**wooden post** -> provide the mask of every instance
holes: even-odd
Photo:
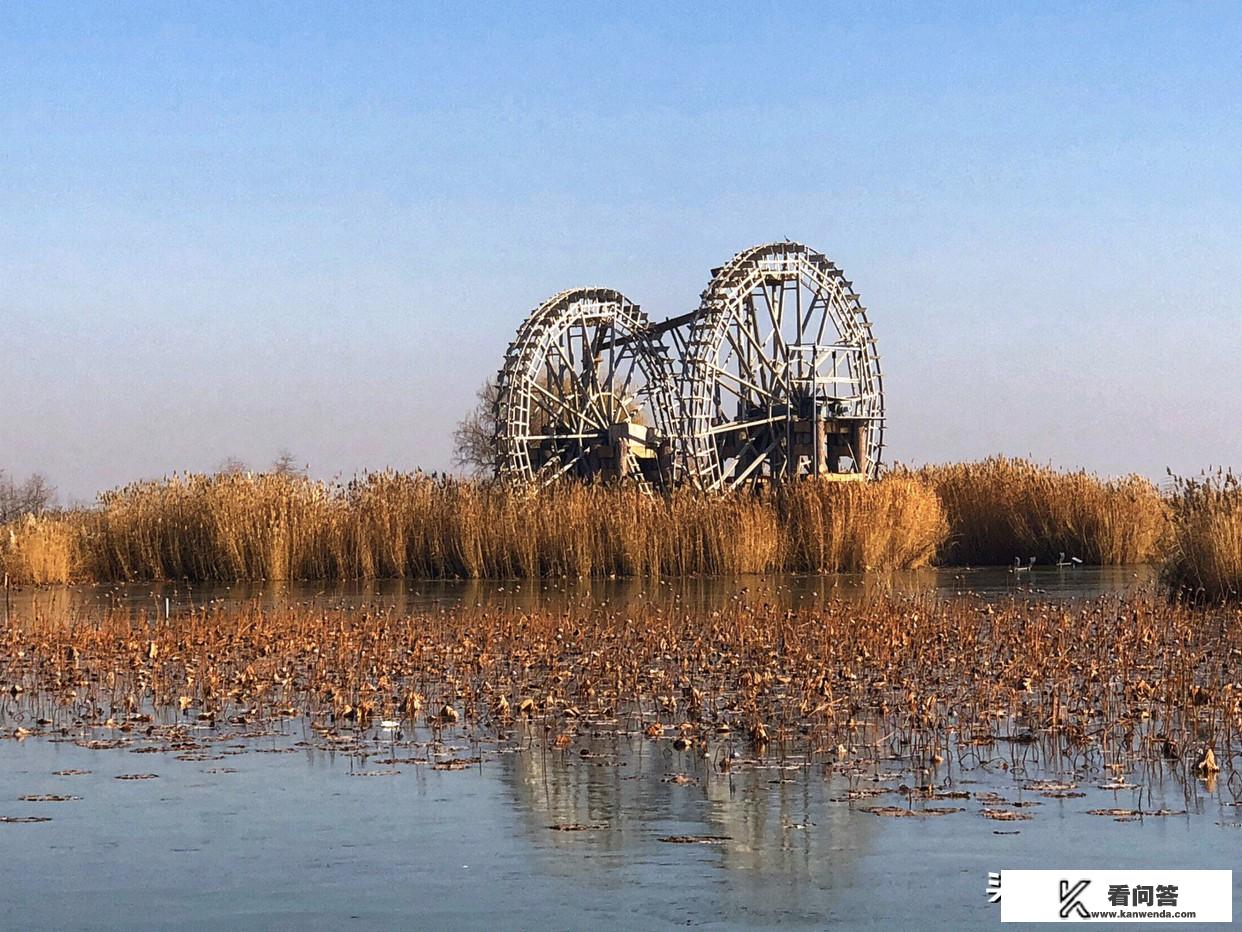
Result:
[[[867,457],[867,426],[866,422],[860,422],[853,425],[851,440],[855,471],[866,474],[868,468]]]

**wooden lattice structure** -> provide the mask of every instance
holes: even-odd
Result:
[[[686,483],[711,490],[797,477],[866,478],[879,472],[883,452],[884,398],[876,344],[865,309],[843,272],[822,254],[788,240],[744,250],[714,272],[696,310],[655,324],[622,293],[606,288],[580,288],[559,293],[536,308],[520,326],[499,375],[496,416],[499,474],[512,479],[546,482],[561,476],[632,480],[651,488]]]

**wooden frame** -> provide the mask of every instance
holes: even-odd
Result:
[[[789,241],[756,246],[739,254],[715,272],[696,310],[653,325],[638,306],[613,289],[586,288],[560,292],[534,310],[522,324],[500,371],[496,422],[501,476],[547,482],[563,475],[636,481],[647,487],[686,483],[712,490],[807,476],[870,478],[879,472],[883,450],[884,398],[876,342],[865,310],[844,273],[822,254]]]

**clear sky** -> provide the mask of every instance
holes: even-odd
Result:
[[[376,467],[447,467],[452,428],[527,311],[550,293],[577,284],[611,284],[659,318],[693,308],[712,268],[751,243],[788,237],[808,243],[842,264],[871,311],[885,367],[891,457],[913,463],[1008,453],[1111,473],[1242,465],[1242,7],[1232,3],[985,4],[566,4],[509,9],[461,4],[6,3],[0,5],[0,469],[46,472],[69,502],[136,478],[212,468],[228,456],[264,466],[284,446],[324,478]]]

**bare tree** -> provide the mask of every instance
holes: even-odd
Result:
[[[295,455],[287,448],[282,447],[278,452],[270,468],[273,474],[284,476],[302,476],[306,471],[305,467],[299,466]]]
[[[217,473],[228,475],[237,475],[248,471],[248,466],[244,461],[236,457],[229,456],[219,462],[216,468]]]
[[[496,440],[496,407],[500,391],[495,377],[488,379],[476,393],[477,403],[473,410],[459,421],[453,433],[453,462],[455,466],[463,468],[476,475],[490,475],[496,471],[499,453]]]
[[[0,469],[0,522],[14,520],[27,514],[40,514],[54,506],[56,494],[56,490],[42,474],[34,473],[21,483],[16,482]]]

